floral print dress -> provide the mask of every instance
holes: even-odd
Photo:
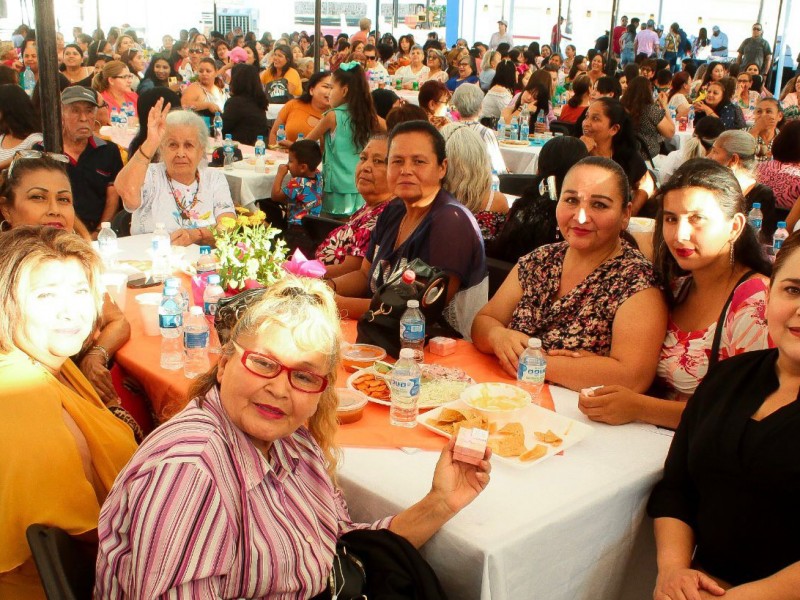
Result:
[[[364,257],[367,251],[373,230],[379,215],[382,213],[388,202],[383,202],[375,206],[365,205],[354,214],[347,223],[333,230],[317,249],[315,255],[316,259],[326,265],[341,264],[347,256]]]
[[[670,318],[657,369],[657,376],[668,388],[670,397],[692,395],[707,373],[717,325],[716,321],[704,329],[692,331],[682,331]],[[754,276],[736,287],[724,321],[724,329],[720,339],[719,360],[723,360],[747,351],[760,350],[775,346],[769,337],[765,313],[768,285],[768,281],[763,276]],[[688,292],[691,276],[677,280],[675,287],[679,301]]]
[[[540,338],[545,350],[555,349],[584,350],[600,355],[608,355],[611,349],[612,329],[617,310],[628,298],[648,288],[658,288],[659,284],[651,263],[637,250],[623,241],[621,253],[602,263],[580,283],[563,297],[558,298],[564,258],[569,245],[565,242],[543,246],[520,258],[518,276],[524,293],[512,316],[509,328]]]

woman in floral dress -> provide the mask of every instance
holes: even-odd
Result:
[[[770,265],[763,257],[753,229],[746,223],[744,198],[736,179],[730,171],[707,159],[692,159],[678,170],[660,192],[661,213],[657,218],[654,242],[656,265],[669,281],[673,297],[666,334],[661,350],[657,371],[658,397],[635,393],[622,386],[610,385],[579,396],[579,408],[591,419],[612,424],[620,424],[636,420],[673,428],[677,426],[686,403],[714,363],[747,351],[764,349],[771,346],[765,318],[765,311]]]
[[[627,177],[621,167],[609,158],[589,157],[578,162],[566,175],[556,209],[556,217],[564,242],[543,246],[521,258],[490,302],[477,314],[472,327],[472,338],[479,350],[496,355],[502,368],[511,376],[516,376],[518,358],[532,337],[539,338],[548,354],[547,379],[555,383],[576,390],[602,384],[621,384],[644,392],[654,378],[661,343],[666,329],[667,308],[651,263],[619,236],[629,223],[631,211],[631,192]]]
[[[367,250],[376,221],[388,202],[393,197],[386,177],[388,147],[386,134],[377,134],[372,136],[360,155],[355,174],[357,190],[367,203],[349,218],[347,223],[333,230],[316,251],[316,258],[326,265],[326,278],[334,278],[349,272],[359,270]]]

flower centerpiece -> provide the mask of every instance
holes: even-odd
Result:
[[[223,288],[235,293],[248,289],[266,286],[280,279],[285,273],[282,266],[286,259],[285,241],[277,237],[281,230],[272,227],[265,220],[265,213],[261,211],[251,212],[237,206],[237,218],[224,217],[213,231],[216,242],[216,252],[218,263],[218,272],[221,280],[220,284]]]

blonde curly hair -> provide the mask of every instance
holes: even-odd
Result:
[[[262,298],[250,307],[241,317],[231,332],[230,340],[222,347],[222,356],[232,356],[235,351],[234,342],[244,337],[256,337],[270,327],[278,325],[290,331],[297,347],[302,351],[319,352],[328,357],[325,375],[328,381],[326,389],[321,393],[317,409],[307,424],[309,431],[321,448],[329,475],[335,480],[335,473],[341,454],[333,442],[338,426],[336,411],[338,403],[335,386],[340,360],[341,330],[338,311],[331,289],[320,280],[287,276],[269,287]],[[205,394],[217,385],[217,365],[208,372],[197,379],[190,389],[190,399],[199,398],[200,405]]]

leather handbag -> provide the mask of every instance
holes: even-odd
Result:
[[[414,259],[402,268],[395,270],[373,296],[369,309],[359,320],[357,342],[374,344],[383,348],[389,355],[398,358],[400,348],[400,320],[407,307],[407,303],[410,299],[419,301],[419,307],[426,320],[426,339],[435,335],[460,336],[444,319],[442,315],[447,301],[448,276],[438,268],[430,266],[420,259]],[[406,285],[402,280],[403,273],[408,270],[414,271],[415,279],[413,286]]]

